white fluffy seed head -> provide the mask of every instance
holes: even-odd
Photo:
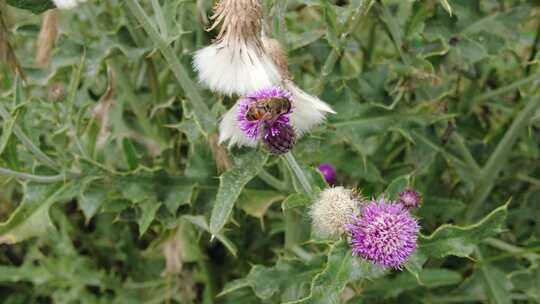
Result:
[[[86,0],[53,0],[54,3],[57,8],[62,9],[71,9],[77,6],[78,4],[86,2]]]
[[[353,190],[343,188],[343,187],[327,188],[320,193],[319,197],[312,205],[310,211],[310,215],[312,219],[312,229],[315,236],[323,239],[333,238],[337,238],[345,232],[346,226],[351,223],[360,211],[360,200]]]
[[[264,88],[268,88],[280,84],[281,78],[278,69],[267,54],[254,43],[244,43],[234,44],[221,41],[199,50],[194,57],[194,68],[198,73],[199,81],[212,90],[228,95],[238,94],[239,95],[245,95]]]
[[[220,0],[214,8],[213,23],[210,29],[221,27],[215,40],[211,45],[200,50],[194,56],[194,67],[199,76],[199,81],[212,90],[228,95],[245,95],[261,89],[267,88],[277,85],[281,82],[281,76],[278,68],[264,49],[261,38],[263,14],[262,0]]]
[[[324,121],[328,113],[335,113],[330,106],[316,97],[309,95],[293,83],[288,67],[288,61],[286,52],[278,41],[261,34],[262,5],[260,0],[220,0],[217,5],[215,11],[213,28],[221,24],[221,30],[215,42],[211,45],[198,51],[194,57],[194,66],[199,76],[199,81],[204,84],[210,89],[229,95],[236,94],[245,95],[261,89],[270,88],[278,85],[291,93],[292,111],[290,115],[291,123],[298,138],[307,133],[313,128]],[[251,140],[241,131],[237,119],[239,106],[235,105],[223,117],[220,123],[220,143],[228,142],[229,147],[236,145],[241,146],[255,146],[258,144]]]

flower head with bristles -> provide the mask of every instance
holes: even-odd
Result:
[[[240,100],[239,101],[239,106],[237,118],[238,122],[240,128],[250,140],[255,141],[259,139],[266,124],[272,124],[276,123],[287,124],[289,123],[289,115],[291,110],[284,114],[280,115],[270,122],[261,119],[257,120],[252,120],[248,119],[248,110],[263,100],[274,99],[287,99],[290,103],[291,94],[279,87],[273,87],[266,89],[262,89],[248,95]]]
[[[416,191],[412,189],[406,189],[406,190],[400,193],[399,194],[399,202],[404,206],[410,209],[419,207],[422,201],[422,198],[420,194]]]
[[[265,144],[269,147],[280,147],[278,151],[293,144],[292,138],[288,135],[294,133],[294,140],[307,133],[313,128],[324,121],[327,113],[335,113],[330,106],[318,98],[303,91],[292,81],[292,76],[288,69],[288,61],[286,52],[278,41],[267,36],[261,30],[262,5],[259,0],[222,0],[216,5],[213,28],[221,24],[221,30],[213,44],[197,52],[194,58],[194,66],[199,75],[199,80],[211,89],[229,95],[236,94],[243,96],[271,87],[280,86],[289,93],[289,99],[294,111],[286,116],[288,121],[276,121],[274,132],[265,137]],[[239,123],[237,117],[239,111],[243,111],[250,98],[241,98],[239,102],[223,116],[220,126],[220,143],[228,141],[230,147],[235,145],[242,146],[256,146],[258,140],[254,140],[268,123],[256,124],[249,124]],[[276,135],[278,130],[280,135]]]
[[[215,22],[210,29],[221,26],[219,33],[211,45],[198,51],[194,57],[194,66],[199,75],[199,80],[212,90],[229,95],[235,94],[242,95],[267,87],[278,85],[281,80],[279,69],[265,51],[261,40],[263,11],[261,0],[221,0],[216,4],[212,18]]]
[[[362,209],[361,215],[355,219],[352,223],[347,226],[350,236],[350,243],[353,254],[361,257],[383,267],[391,267],[397,269],[401,269],[411,255],[416,250],[417,244],[417,238],[419,231],[419,226],[417,222],[403,205],[386,201],[383,197],[376,201],[372,201],[365,205]]]
[[[324,238],[337,238],[346,231],[346,227],[353,222],[359,213],[361,201],[360,197],[356,195],[354,191],[343,187],[327,188],[320,193],[319,197],[311,206],[310,211],[310,215],[312,219],[312,226],[313,232],[317,237]]]
[[[262,42],[259,38],[261,34],[262,27],[263,13],[262,4],[260,0],[222,0],[217,2],[214,8],[214,13],[211,18],[214,22],[209,31],[221,25],[220,30],[216,38],[216,42],[224,42],[228,45],[232,44],[239,45],[252,42],[256,44],[261,51],[262,49]]]

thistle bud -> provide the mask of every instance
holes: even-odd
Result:
[[[406,189],[406,190],[400,193],[399,194],[399,202],[405,207],[409,209],[418,208],[422,202],[422,198],[420,194],[416,191],[412,189]]]
[[[293,128],[289,124],[277,122],[277,123],[267,125],[264,129],[264,135],[262,139],[265,146],[269,151],[270,153],[278,155],[284,154],[290,151],[293,147],[295,143],[295,133]]]
[[[332,164],[326,163],[322,163],[324,164],[319,165],[319,170],[323,175],[327,183],[331,185],[334,185],[336,181],[336,169]]]

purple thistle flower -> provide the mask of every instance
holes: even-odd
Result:
[[[319,165],[319,170],[323,175],[326,181],[329,185],[334,185],[336,181],[336,168],[331,164],[327,163],[323,163]]]
[[[399,202],[405,207],[409,209],[415,208],[419,207],[422,201],[422,197],[419,193],[412,189],[406,189],[406,190],[400,193],[399,194]]]
[[[290,93],[277,86],[266,89],[262,89],[250,94],[239,100],[239,109],[237,118],[240,128],[250,140],[254,142],[261,137],[262,134],[267,128],[270,132],[278,128],[273,128],[273,124],[290,124],[289,113],[281,115],[273,120],[273,121],[257,120],[252,121],[248,120],[246,116],[251,105],[263,99],[272,98],[285,98],[291,100],[292,97]]]
[[[401,270],[403,265],[416,249],[417,236],[419,231],[419,226],[417,222],[403,205],[385,201],[384,196],[377,201],[372,201],[366,204],[363,208],[360,216],[351,224],[347,226],[350,236],[350,243],[353,255],[359,256],[376,264],[386,267],[390,267]]]

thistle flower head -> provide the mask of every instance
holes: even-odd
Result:
[[[279,87],[273,87],[266,89],[262,89],[248,95],[240,100],[239,101],[239,106],[237,119],[240,128],[251,141],[256,141],[261,136],[265,126],[268,122],[262,119],[256,120],[249,120],[247,116],[251,107],[263,100],[272,98],[281,99],[287,99],[290,103],[291,94]],[[290,111],[275,118],[275,120],[270,123],[288,124]],[[271,125],[268,131],[272,130]]]
[[[419,207],[422,201],[422,198],[420,194],[416,191],[412,189],[406,189],[406,190],[400,193],[399,194],[399,202],[405,207],[410,209]]]
[[[322,238],[334,238],[338,237],[346,231],[346,227],[353,222],[359,212],[360,200],[352,190],[340,187],[326,189],[320,193],[319,197],[312,205],[310,211],[310,215],[312,219],[312,228],[315,235]]]
[[[261,0],[221,0],[216,4],[212,18],[214,22],[211,29],[221,26],[219,33],[211,45],[200,50],[194,56],[194,67],[199,76],[199,80],[212,90],[229,95],[235,94],[244,95],[259,89],[280,84],[281,76],[278,68],[264,49],[261,36],[263,13]]]
[[[261,0],[220,0],[214,7],[214,13],[211,18],[214,22],[209,31],[221,25],[220,31],[215,40],[219,42],[223,41],[227,44],[237,44],[251,42],[255,42],[261,51],[262,47],[262,42],[260,38],[262,28],[263,10]]]
[[[221,0],[216,7],[216,11],[213,28],[221,24],[221,31],[213,44],[197,52],[194,58],[194,66],[199,76],[199,80],[211,89],[229,95],[236,94],[244,96],[253,92],[280,85],[287,91],[294,111],[289,115],[280,117],[278,128],[287,134],[294,130],[294,140],[307,133],[313,128],[324,121],[327,113],[335,113],[330,106],[316,97],[308,94],[292,82],[292,77],[289,72],[287,54],[278,41],[262,34],[261,25],[262,7],[259,0]],[[228,141],[230,146],[255,146],[262,127],[266,127],[267,123],[245,125],[237,120],[238,111],[243,111],[249,102],[249,98],[242,98],[231,110],[224,115],[220,124],[220,143]],[[251,130],[246,134],[246,129]]]
[[[327,183],[331,185],[335,184],[336,180],[336,168],[331,164],[327,163],[323,163],[318,166],[319,170],[323,175]]]
[[[385,201],[384,197],[376,201],[372,201],[365,205],[362,209],[361,215],[355,219],[352,223],[347,226],[350,236],[350,242],[353,254],[359,256],[376,264],[386,267],[392,267],[399,270],[416,249],[417,236],[419,231],[419,226],[417,222],[403,205]]]

